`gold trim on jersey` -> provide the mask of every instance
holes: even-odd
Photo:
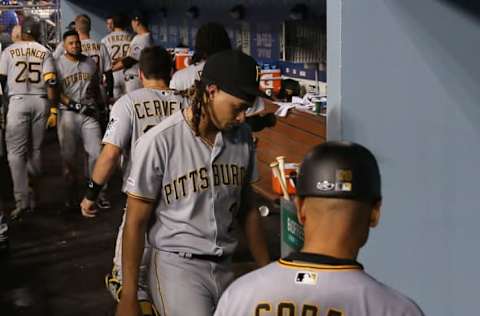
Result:
[[[43,75],[44,81],[53,80],[57,79],[56,78],[56,73],[52,72],[47,72],[49,73],[46,73]]]
[[[142,196],[134,193],[128,192],[127,191],[127,195],[133,198],[148,202],[154,202],[155,200],[156,199],[152,199],[145,197]]]
[[[337,265],[339,266],[324,264],[307,263],[293,262],[287,261],[283,259],[280,259],[277,261],[280,266],[287,268],[296,269],[301,268],[305,269],[305,268],[309,269],[318,270],[339,271],[358,270],[362,270],[361,267],[354,265]]]

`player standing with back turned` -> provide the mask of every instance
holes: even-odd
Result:
[[[9,164],[13,180],[16,209],[9,214],[13,220],[26,210],[34,208],[34,199],[31,195],[35,192],[36,180],[41,173],[41,147],[43,142],[50,105],[52,105],[52,111],[56,113],[56,72],[53,59],[48,49],[36,42],[40,34],[40,25],[34,17],[26,17],[22,29],[22,41],[10,45],[2,54],[0,62],[0,81],[3,91],[7,91],[8,86],[9,107],[6,126],[6,142]],[[29,193],[29,180],[33,191]]]
[[[304,227],[305,241],[302,250],[256,271],[250,273],[235,281],[224,293],[214,316],[288,315],[331,316],[368,316],[372,315],[395,316],[423,316],[422,312],[411,300],[385,285],[377,281],[363,271],[363,266],[356,260],[359,250],[367,241],[370,228],[375,227],[379,223],[381,200],[381,182],[379,169],[375,158],[369,150],[360,145],[347,142],[328,142],[315,147],[305,158],[300,169],[297,186],[297,217]],[[281,280],[281,284],[275,283]]]

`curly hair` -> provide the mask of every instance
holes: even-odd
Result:
[[[196,63],[209,57],[209,56],[221,51],[231,49],[231,44],[230,39],[223,25],[218,23],[212,22],[204,24],[198,29],[195,39],[195,53],[192,59],[192,63]]]
[[[191,98],[191,106],[193,115],[192,120],[193,129],[196,136],[199,136],[200,132],[199,129],[202,113],[204,109],[208,102],[208,98],[206,90],[206,85],[203,81],[196,80],[193,87],[190,91],[191,95],[194,95]]]

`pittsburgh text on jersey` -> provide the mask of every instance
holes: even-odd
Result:
[[[74,74],[73,74],[64,78],[63,81],[65,88],[69,88],[72,85],[79,81],[89,81],[92,79],[92,75],[89,73],[85,73],[79,72]]]
[[[192,171],[175,179],[170,183],[163,186],[163,190],[166,204],[170,204],[174,200],[187,197],[189,194],[207,190],[211,183],[207,168],[203,167]],[[233,164],[212,164],[213,182],[214,186],[224,185],[237,186],[243,186],[246,179],[246,168]]]

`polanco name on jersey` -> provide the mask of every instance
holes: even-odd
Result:
[[[12,58],[17,57],[33,57],[38,58],[42,60],[45,58],[47,52],[45,51],[28,47],[30,48],[20,48],[10,49],[9,51]]]

